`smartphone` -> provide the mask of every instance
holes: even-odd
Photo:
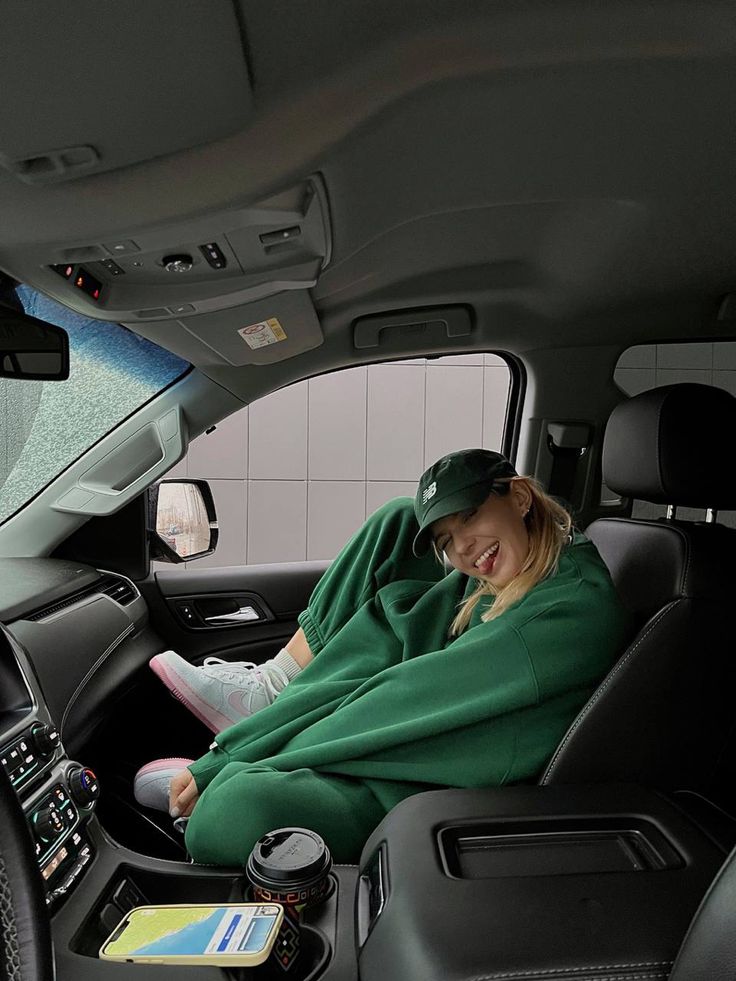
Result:
[[[143,906],[132,909],[100,948],[100,957],[114,961],[190,965],[255,966],[267,960],[283,919],[283,906],[276,904],[250,903],[227,905],[202,905],[186,904],[162,906]]]

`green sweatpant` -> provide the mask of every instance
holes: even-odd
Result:
[[[191,766],[199,788],[208,787],[188,825],[186,840],[191,856],[200,861],[218,864],[243,864],[253,844],[262,835],[278,826],[297,825],[319,832],[330,845],[336,861],[355,861],[366,838],[387,811],[362,780],[322,773],[308,767],[285,771],[259,762],[230,762],[217,750]],[[340,701],[373,672],[401,660],[402,647],[388,630],[380,647],[360,650],[360,672],[356,675],[349,662],[358,658],[348,629],[342,647],[338,636],[361,609],[367,616],[379,590],[390,583],[403,583],[407,594],[426,592],[427,586],[443,578],[445,570],[433,554],[420,558],[413,556],[412,543],[418,529],[411,499],[397,499],[379,508],[349,540],[321,578],[299,620],[316,660],[286,690],[319,687],[321,679],[320,655],[326,644],[333,642],[324,692],[337,682]],[[269,735],[282,740],[305,729],[304,722],[315,718],[312,703],[303,698],[305,712],[301,719],[289,718],[290,725],[282,726],[280,710],[286,706],[285,691],[272,705],[229,730],[252,731],[252,742],[268,758],[278,751]],[[235,854],[232,849],[233,841],[242,842]],[[337,680],[344,674],[348,688]],[[215,822],[201,820],[205,813]]]

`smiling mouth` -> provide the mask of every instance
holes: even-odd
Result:
[[[483,570],[490,563],[492,565],[499,548],[500,542],[497,541],[496,543],[484,551],[474,562],[474,567],[479,570]]]

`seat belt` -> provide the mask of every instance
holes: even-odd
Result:
[[[589,423],[567,422],[547,422],[547,446],[552,458],[552,465],[547,488],[549,494],[562,500],[573,509],[581,502],[574,501],[574,493],[580,462],[592,444],[593,427]]]

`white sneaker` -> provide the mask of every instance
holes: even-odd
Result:
[[[173,651],[167,651],[153,657],[149,663],[150,667],[177,699],[214,732],[218,733],[273,702],[277,695],[289,682],[289,678],[284,671],[270,660],[260,665],[250,662],[230,662],[214,657],[207,657],[201,667],[195,667]]]
[[[143,806],[167,812],[169,811],[169,795],[170,783],[174,776],[194,761],[188,758],[165,758],[152,761],[139,769],[134,778],[133,789],[135,799]]]

